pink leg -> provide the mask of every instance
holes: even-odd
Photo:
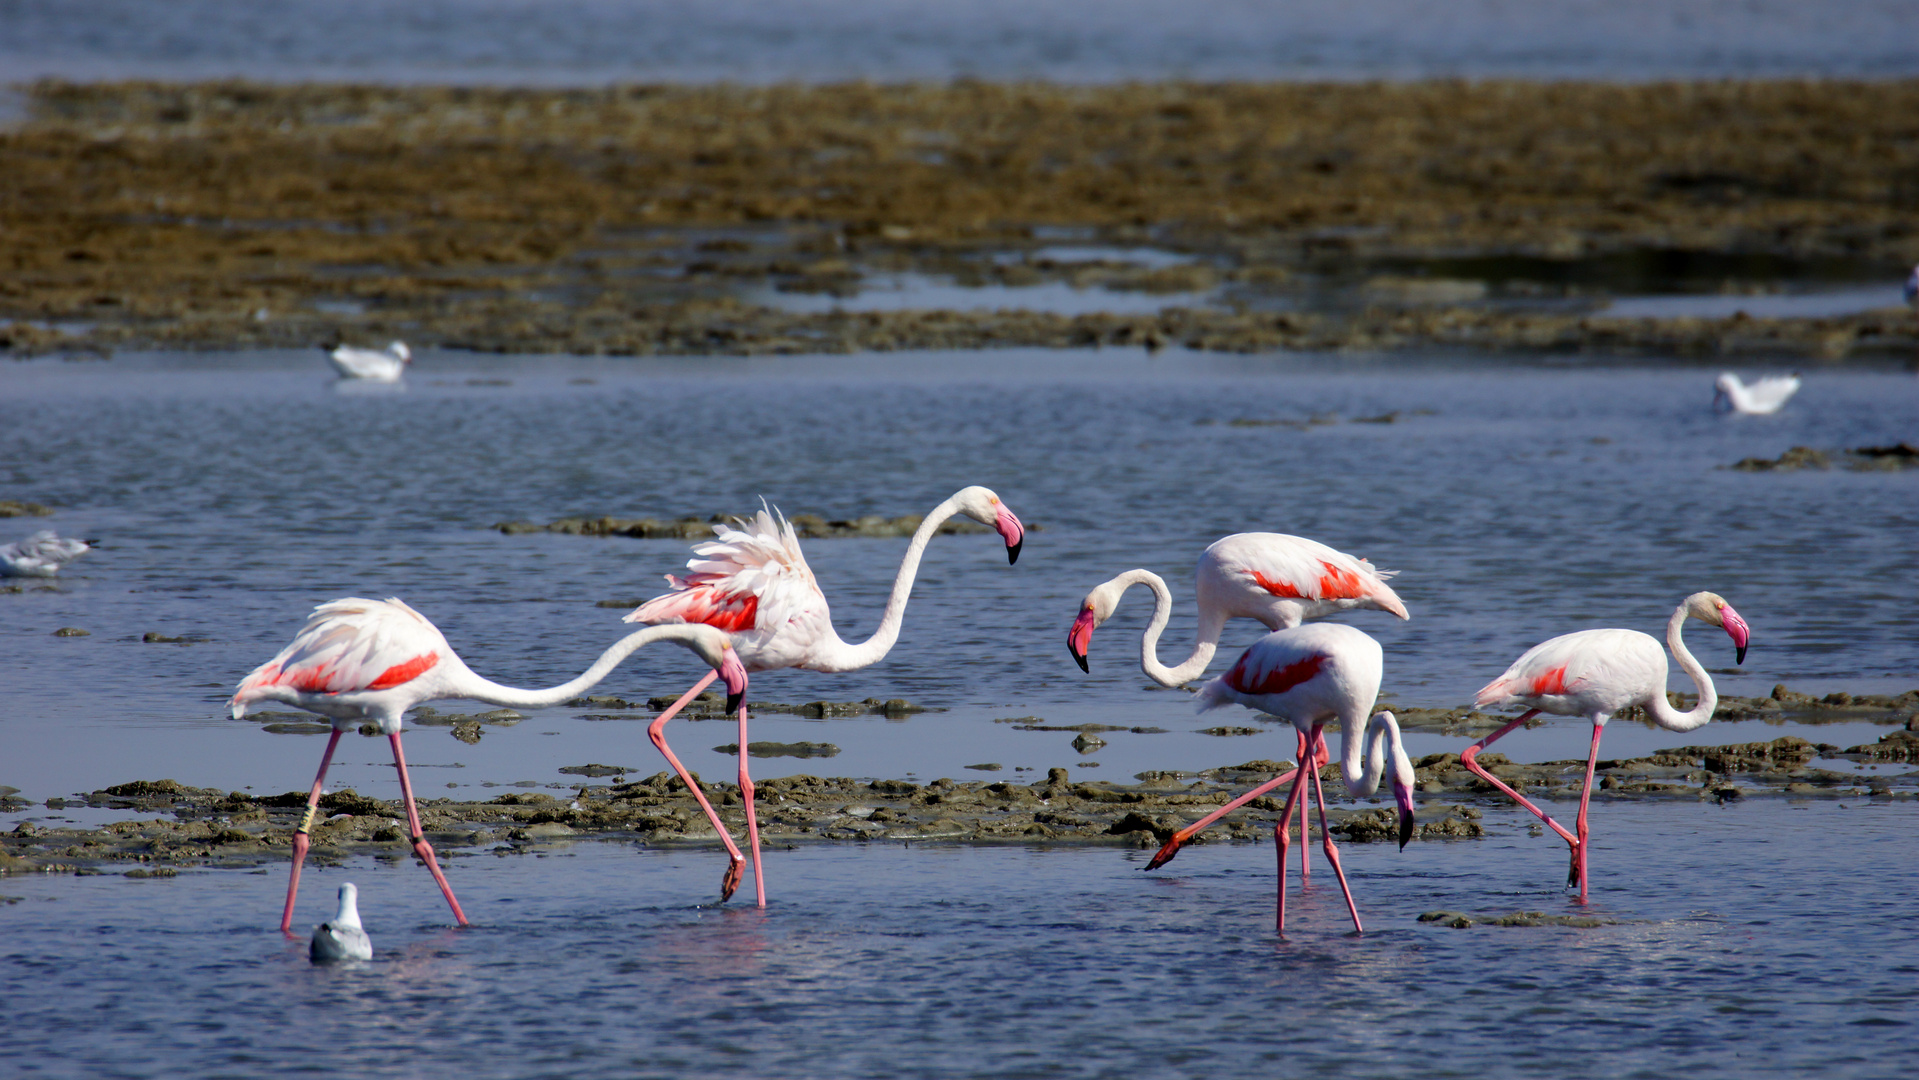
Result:
[[[743,872],[745,860],[722,821],[695,780],[667,745],[664,735],[664,726],[717,677],[717,672],[710,671],[650,724],[648,731],[649,738],[666,759],[708,817],[729,854],[729,865],[723,876],[721,902],[727,900],[736,889]]]
[[[397,732],[389,735],[409,823],[410,835],[415,853],[423,860],[441,889],[459,925],[465,927],[470,925],[437,862],[432,846],[426,841],[412,791],[401,743],[401,735]]]
[[[1572,873],[1579,887],[1579,902],[1584,905],[1588,899],[1587,879],[1588,843],[1588,807],[1596,766],[1597,755],[1604,725],[1595,723],[1576,824],[1577,840],[1574,850]]]
[[[289,884],[281,927],[282,933],[293,937],[290,929],[302,866],[310,844],[309,833],[316,815],[317,807],[331,759],[343,732],[337,727],[331,734],[309,797],[306,815],[293,836],[293,854]]]
[[[1221,818],[1297,777],[1299,770],[1295,769],[1279,775],[1234,799],[1217,810],[1174,834],[1158,852],[1144,869],[1149,870],[1155,869],[1174,858],[1182,846]],[[1318,764],[1323,765],[1329,758],[1323,739],[1319,743]],[[1301,762],[1305,761],[1305,750],[1299,752]]]
[[[1515,790],[1493,776],[1478,764],[1475,759],[1478,752],[1539,714],[1539,710],[1530,710],[1466,749],[1461,754],[1462,763],[1482,779],[1493,785],[1537,816],[1576,849],[1579,842],[1577,837],[1555,821],[1542,810]]]
[[[740,705],[738,718],[739,728],[739,782],[747,820],[751,854],[756,884],[757,906],[762,908],[766,907],[766,898],[754,798],[755,791],[749,772],[748,738],[747,734],[748,720],[747,704],[743,700]]]
[[[1277,864],[1279,869],[1277,894],[1276,930],[1283,939],[1286,907],[1284,878],[1286,853],[1292,815],[1296,806],[1300,806],[1307,776],[1313,771],[1309,769],[1296,769],[1294,773],[1294,782],[1284,807],[1281,819],[1275,828],[1275,841],[1277,849]]]
[[[1327,824],[1323,792],[1318,772],[1314,770],[1312,774],[1314,795],[1320,818],[1323,845],[1326,856],[1333,868],[1340,884],[1354,922],[1356,933],[1363,933],[1356,907]]]

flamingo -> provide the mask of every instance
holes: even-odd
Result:
[[[397,340],[390,343],[385,350],[374,350],[345,345],[338,346],[328,354],[330,361],[339,372],[342,378],[391,383],[399,381],[411,359],[410,349],[402,342]]]
[[[1169,688],[1197,679],[1212,659],[1225,622],[1232,617],[1252,617],[1273,631],[1298,626],[1304,621],[1355,608],[1381,609],[1408,620],[1404,605],[1384,580],[1397,572],[1376,570],[1368,560],[1356,558],[1310,539],[1278,533],[1238,533],[1218,540],[1203,551],[1197,566],[1198,639],[1188,659],[1169,669],[1157,659],[1158,638],[1170,618],[1172,603],[1169,588],[1161,577],[1143,569],[1129,570],[1089,591],[1068,637],[1069,650],[1083,671],[1089,670],[1087,655],[1093,631],[1112,615],[1121,597],[1132,585],[1145,583],[1156,595],[1155,613],[1142,639],[1141,668],[1150,678]]]
[[[0,547],[0,576],[53,577],[68,563],[90,550],[99,541],[62,538],[50,530],[40,530],[23,540]]]
[[[413,848],[432,873],[460,926],[469,925],[423,834],[401,745],[402,714],[410,707],[435,698],[466,698],[508,707],[539,708],[559,704],[591,688],[635,650],[655,641],[673,641],[691,650],[712,668],[683,701],[720,677],[726,681],[730,706],[744,694],[748,678],[725,635],[705,627],[652,627],[629,634],[602,653],[592,666],[571,681],[543,690],[520,689],[495,683],[472,672],[429,620],[396,597],[381,601],[351,597],[320,604],[287,648],[243,678],[230,702],[231,716],[240,720],[252,706],[274,701],[331,718],[333,727],[308,801],[307,812],[293,839],[293,858],[281,930],[289,934],[302,864],[309,846],[309,834],[330,762],[342,734],[371,719],[389,739],[407,814]],[[719,818],[701,796],[701,803],[716,823]]]
[[[338,893],[338,911],[332,919],[316,927],[309,944],[309,959],[316,964],[339,961],[365,961],[373,958],[370,940],[362,925],[357,907],[357,887],[351,882],[341,884]]]
[[[1735,373],[1727,372],[1719,375],[1715,382],[1714,407],[1716,412],[1723,401],[1726,411],[1747,415],[1768,415],[1776,412],[1800,389],[1801,381],[1797,373],[1763,378],[1746,385]]]
[[[960,513],[992,527],[1003,537],[1010,563],[1017,562],[1025,530],[1018,517],[988,488],[969,485],[933,508],[916,530],[901,563],[878,628],[864,643],[843,642],[832,626],[829,605],[806,562],[790,523],[764,508],[751,520],[738,520],[739,529],[715,524],[716,540],[696,546],[685,577],[666,575],[672,589],[625,616],[625,621],[648,623],[702,623],[728,632],[747,672],[793,668],[830,673],[857,670],[882,660],[896,642],[923,551],[942,523]],[[759,908],[766,903],[752,781],[749,774],[747,712],[742,702],[728,704],[738,712],[739,780],[746,816]],[[690,788],[696,786],[665,742],[664,725],[687,701],[684,697],[653,722],[648,735]],[[727,838],[732,861],[724,881],[735,884],[743,871],[743,857]]]
[[[1135,568],[1104,582],[1088,593],[1068,636],[1069,651],[1084,672],[1090,670],[1087,656],[1093,631],[1111,617],[1121,597],[1133,584],[1146,584],[1155,595],[1155,611],[1141,641],[1141,671],[1163,686],[1176,687],[1199,677],[1213,657],[1225,622],[1232,617],[1253,618],[1273,631],[1297,626],[1306,620],[1360,607],[1383,610],[1409,620],[1409,613],[1385,580],[1398,572],[1376,570],[1371,563],[1307,538],[1275,533],[1239,533],[1222,538],[1205,549],[1197,564],[1198,639],[1187,659],[1170,669],[1157,660],[1157,642],[1172,613],[1171,593],[1163,579],[1150,571]],[[1289,771],[1176,834],[1156,859],[1155,866],[1173,857],[1178,848],[1230,811],[1294,778]],[[1301,816],[1301,873],[1309,879],[1306,814]],[[1310,752],[1315,765],[1324,765],[1331,757],[1322,740]],[[1309,749],[1302,734],[1296,757],[1302,763],[1309,761]]]
[[[1578,884],[1580,903],[1588,901],[1588,807],[1601,736],[1608,719],[1627,706],[1641,706],[1655,723],[1673,732],[1691,731],[1711,721],[1718,699],[1710,676],[1685,647],[1680,632],[1689,617],[1724,629],[1736,646],[1736,663],[1743,663],[1751,635],[1745,620],[1718,594],[1701,591],[1686,598],[1673,612],[1667,627],[1667,643],[1682,669],[1692,678],[1699,692],[1696,707],[1681,713],[1666,698],[1668,665],[1665,654],[1652,636],[1628,629],[1593,629],[1555,637],[1530,648],[1499,677],[1477,692],[1475,703],[1479,709],[1521,704],[1527,711],[1463,751],[1460,757],[1468,769],[1524,806],[1569,843],[1572,855],[1567,885]],[[1594,727],[1574,834],[1476,762],[1477,753],[1541,713],[1588,717]]]
[[[1356,796],[1376,792],[1390,752],[1401,849],[1411,837],[1414,823],[1413,766],[1403,747],[1395,716],[1384,710],[1367,718],[1375,702],[1383,671],[1383,653],[1377,641],[1355,628],[1337,624],[1310,624],[1272,632],[1250,646],[1226,674],[1208,682],[1200,689],[1198,709],[1202,712],[1236,702],[1290,721],[1300,734],[1301,746],[1321,745],[1323,726],[1336,718],[1342,726],[1342,770],[1347,790]],[[1294,771],[1293,785],[1275,832],[1279,878],[1276,924],[1282,938],[1285,931],[1285,861],[1290,823],[1295,807],[1305,814],[1302,798],[1309,775],[1318,810],[1324,853],[1337,875],[1357,932],[1363,928],[1326,822],[1326,811],[1318,768],[1307,767],[1304,753],[1301,768]],[[1148,870],[1163,864],[1178,847],[1169,843],[1149,864]],[[1354,738],[1363,723],[1363,738]]]

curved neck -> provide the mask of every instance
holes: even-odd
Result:
[[[629,634],[610,647],[582,674],[563,684],[540,690],[529,690],[499,684],[476,674],[462,662],[455,678],[450,680],[450,694],[507,707],[541,708],[564,703],[597,684],[631,653],[648,644],[659,641],[674,641],[693,649],[693,642],[706,629],[680,623],[647,627]]]
[[[1387,712],[1376,713],[1361,727],[1362,712],[1352,716],[1342,715],[1341,773],[1348,792],[1355,795],[1376,793],[1384,770],[1387,751],[1392,754],[1396,772],[1402,759],[1407,763],[1405,772],[1410,773],[1410,760],[1405,752],[1395,718]],[[1355,738],[1355,730],[1363,730],[1363,736]]]
[[[1170,619],[1172,606],[1170,590],[1162,578],[1150,571],[1135,569],[1122,574],[1107,583],[1120,586],[1121,595],[1134,584],[1146,584],[1155,595],[1155,611],[1141,641],[1141,668],[1146,675],[1163,686],[1176,687],[1191,681],[1201,675],[1215,654],[1219,627],[1218,620],[1213,620],[1212,633],[1208,635],[1202,625],[1200,637],[1190,655],[1175,667],[1169,668],[1162,664],[1157,657],[1157,648],[1160,636]]]
[[[961,510],[957,496],[944,501],[927,514],[913,536],[901,563],[890,595],[878,627],[866,641],[856,644],[845,642],[832,630],[833,637],[819,645],[809,669],[826,672],[848,671],[868,666],[885,657],[897,640],[904,613],[924,550],[941,525]]]
[[[1688,617],[1687,607],[1683,603],[1675,610],[1668,624],[1667,643],[1675,659],[1683,671],[1691,677],[1698,691],[1698,700],[1693,709],[1682,713],[1668,702],[1663,684],[1646,703],[1649,715],[1661,726],[1670,730],[1684,732],[1703,726],[1712,718],[1717,704],[1716,690],[1707,672],[1683,644],[1682,629]]]

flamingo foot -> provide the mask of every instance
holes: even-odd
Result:
[[[724,903],[733,895],[743,878],[745,863],[744,858],[736,857],[730,861],[729,865],[722,877],[720,902]]]
[[[1567,883],[1567,887],[1581,886],[1580,846],[1576,843],[1570,846],[1570,862]]]

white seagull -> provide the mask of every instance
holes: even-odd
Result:
[[[369,939],[362,926],[357,908],[357,887],[351,883],[343,883],[339,889],[339,909],[331,920],[317,926],[310,941],[309,956],[311,961],[318,963],[352,960],[366,961],[372,959],[372,948]]]
[[[1728,411],[1751,415],[1762,415],[1776,413],[1800,388],[1801,380],[1797,374],[1761,378],[1749,385],[1742,382],[1736,374],[1728,372],[1720,374],[1715,383],[1714,409],[1718,411],[1723,400]]]
[[[21,541],[0,547],[0,576],[54,577],[64,565],[90,550],[97,541],[62,538],[49,530],[42,530]]]
[[[373,350],[344,345],[335,348],[328,354],[331,362],[340,373],[342,378],[361,379],[378,382],[398,382],[411,360],[410,349],[402,341],[394,341],[383,351]]]

